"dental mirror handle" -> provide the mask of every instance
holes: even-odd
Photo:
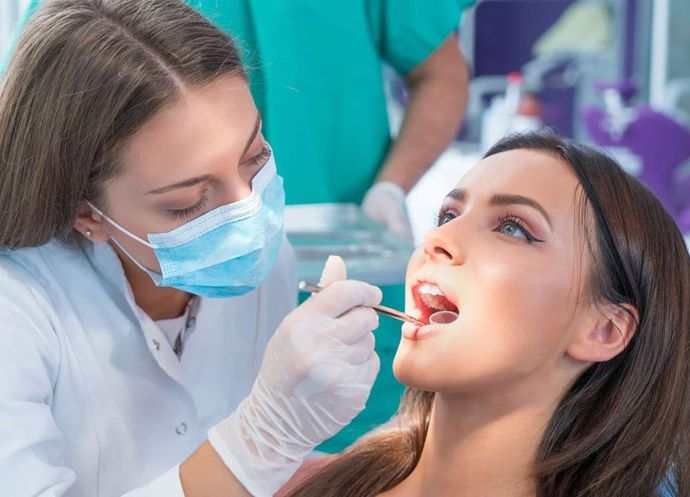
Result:
[[[372,306],[372,308],[379,313],[404,322],[409,322],[421,326],[428,324],[416,318],[402,312],[389,307],[378,305]],[[299,281],[298,288],[302,291],[313,293],[317,293],[324,289],[323,287],[309,283],[305,281]]]

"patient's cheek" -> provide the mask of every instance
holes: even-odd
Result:
[[[423,246],[418,246],[414,251],[410,257],[407,268],[407,282],[409,283],[411,275],[423,264],[424,258],[424,250]]]

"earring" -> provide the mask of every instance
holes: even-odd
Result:
[[[89,238],[91,237],[93,233],[92,232],[91,230],[87,229],[85,232],[86,237]]]

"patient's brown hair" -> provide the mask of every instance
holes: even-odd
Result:
[[[222,75],[244,75],[238,53],[232,41],[191,8],[176,0],[48,0],[33,15],[21,36],[0,88],[0,247],[18,248],[42,244],[53,238],[68,239],[73,232],[72,227],[79,203],[87,198],[97,204],[103,182],[117,173],[118,152],[124,141],[164,106],[174,101],[186,87],[205,84]]]
[[[514,149],[533,149],[553,154],[572,167],[580,182],[582,223],[595,267],[589,277],[591,290],[600,301],[632,305],[639,313],[638,330],[625,350],[610,361],[591,365],[564,395],[544,433],[533,471],[538,497],[653,497],[663,485],[670,496],[690,496],[689,453],[690,419],[690,264],[684,240],[671,217],[645,186],[622,171],[614,161],[597,150],[549,135],[535,134],[510,136],[492,147],[487,156]],[[424,445],[435,394],[408,389],[400,405],[399,430],[366,439],[332,461],[293,492],[290,497],[370,497],[393,488],[413,472]]]

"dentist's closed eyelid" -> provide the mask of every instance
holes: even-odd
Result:
[[[180,209],[166,209],[167,213],[174,219],[185,219],[193,217],[201,213],[209,200],[208,195],[208,190],[205,188],[202,192],[201,196],[195,203],[188,207]]]
[[[271,156],[272,152],[270,148],[266,142],[262,138],[261,147],[258,153],[253,156],[246,159],[241,162],[240,167],[252,167],[263,166],[268,160]]]

